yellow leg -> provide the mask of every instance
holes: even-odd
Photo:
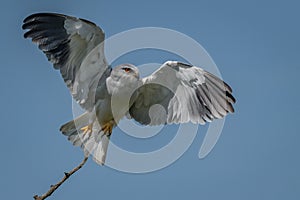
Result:
[[[115,122],[112,120],[108,122],[102,126],[102,130],[104,133],[105,134],[108,136],[110,136],[112,132],[113,126],[114,128]]]
[[[86,126],[81,128],[80,130],[83,131],[83,134],[88,134],[92,133],[93,124],[92,123]]]

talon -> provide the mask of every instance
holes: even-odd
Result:
[[[109,122],[103,125],[102,129],[101,129],[104,133],[105,134],[108,136],[110,136],[112,132],[112,130],[114,126],[115,123],[113,121],[109,121]]]
[[[92,133],[93,124],[90,124],[86,126],[81,128],[80,130],[83,131],[83,134],[88,134]]]

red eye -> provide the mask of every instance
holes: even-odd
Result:
[[[126,67],[124,68],[123,69],[127,74],[131,69]]]

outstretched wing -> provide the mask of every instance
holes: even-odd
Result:
[[[86,20],[59,14],[51,13],[39,13],[31,15],[25,19],[22,28],[28,30],[24,35],[25,38],[31,38],[33,42],[38,44],[38,46],[46,55],[49,61],[53,63],[55,69],[59,69],[62,76],[67,86],[70,90],[75,100],[85,109],[91,111],[95,103],[95,94],[102,93],[99,89],[101,85],[105,84],[105,80],[109,75],[111,70],[106,61],[104,54],[104,32],[93,23]]]
[[[142,80],[143,84],[137,91],[138,92],[138,96],[129,110],[129,113],[134,119],[142,124],[149,125],[153,125],[177,123],[184,123],[188,122],[204,124],[206,121],[210,122],[214,119],[224,117],[228,112],[233,113],[234,109],[232,105],[235,101],[230,86],[214,75],[200,68],[175,61],[168,61],[161,66],[156,72]]]

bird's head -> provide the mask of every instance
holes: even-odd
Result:
[[[115,80],[126,80],[126,82],[130,83],[138,81],[140,79],[139,72],[138,68],[135,66],[131,64],[122,64],[116,67],[112,70],[111,77]]]
[[[136,95],[135,91],[138,89],[141,82],[138,68],[131,64],[123,64],[114,68],[111,73],[109,78],[106,80],[108,92],[116,97],[115,100],[119,101],[119,100],[127,102],[123,99],[131,99],[132,95],[134,94]],[[115,103],[119,105],[121,103]]]
[[[131,93],[136,90],[139,86],[140,82],[139,72],[138,68],[131,64],[123,64],[114,68],[111,73],[109,78],[107,80],[107,84],[108,90],[111,94],[114,93]]]

